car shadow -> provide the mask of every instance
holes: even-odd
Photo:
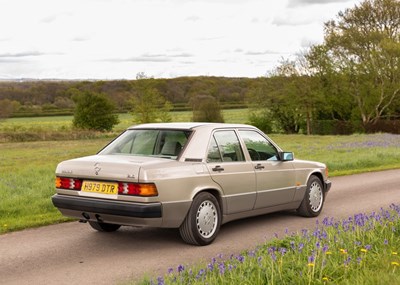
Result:
[[[89,234],[91,242],[95,242],[99,246],[112,247],[116,250],[144,250],[151,251],[169,247],[182,248],[194,247],[186,243],[181,238],[178,229],[167,229],[161,228],[139,227],[123,226],[118,231],[109,233],[105,232],[98,232],[87,225],[90,229]],[[293,211],[287,211],[268,214],[232,221],[221,226],[217,239],[210,246],[221,244],[227,242],[240,241],[240,237],[246,234],[247,240],[261,241],[273,237],[288,233],[292,225],[298,225],[299,221],[306,218],[300,217]]]

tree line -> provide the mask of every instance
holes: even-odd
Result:
[[[147,78],[142,72],[135,80],[106,81],[16,82],[0,82],[0,116],[20,114],[43,110],[49,114],[64,110],[74,110],[77,101],[73,99],[76,94],[88,92],[103,94],[113,103],[117,111],[122,112],[134,111],[139,121],[168,120],[168,112],[172,110],[196,110],[195,114],[204,113],[212,106],[231,107],[249,107],[249,121],[266,131],[280,131],[288,133],[349,133],[361,131],[385,131],[400,133],[400,126],[398,122],[400,115],[400,2],[396,0],[365,0],[352,8],[339,12],[334,20],[327,21],[324,25],[324,43],[314,45],[301,52],[293,59],[284,59],[264,77],[256,78],[192,77],[166,79]],[[224,120],[216,115],[208,120]],[[195,106],[208,106],[201,110]]]

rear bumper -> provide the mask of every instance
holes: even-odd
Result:
[[[111,215],[131,217],[142,218],[161,218],[162,214],[161,203],[142,204],[136,203],[131,203],[115,201],[108,201],[86,198],[62,195],[57,194],[52,197],[53,205],[58,208],[78,211],[83,212],[91,212],[101,214],[107,214]]]
[[[93,198],[78,196],[72,196],[60,194],[55,194],[52,198],[53,205],[64,215],[69,217],[76,218],[81,220],[102,222],[122,225],[160,227],[171,228],[176,228],[180,226],[190,207],[192,201],[184,201],[165,203],[142,203],[112,200],[104,200]]]
[[[53,205],[65,216],[87,221],[93,221],[117,224],[121,225],[142,226],[149,226],[158,227],[162,226],[163,219],[162,216],[162,207],[161,203],[142,204],[119,201],[110,201],[79,197],[56,194],[52,198]]]

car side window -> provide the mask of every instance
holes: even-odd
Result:
[[[276,148],[264,137],[262,135],[255,131],[241,130],[239,133],[245,144],[250,156],[252,161],[269,160],[278,160],[278,152]]]
[[[215,132],[211,140],[208,152],[207,161],[210,162],[221,162],[240,161],[244,161],[244,157],[242,149],[241,149],[239,141],[235,131],[231,130],[225,131],[219,131]]]
[[[207,158],[207,162],[222,162],[221,154],[220,152],[217,144],[214,137],[212,137],[209,146]]]

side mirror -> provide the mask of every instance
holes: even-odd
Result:
[[[280,152],[280,155],[281,161],[292,161],[294,160],[294,156],[293,152]]]

